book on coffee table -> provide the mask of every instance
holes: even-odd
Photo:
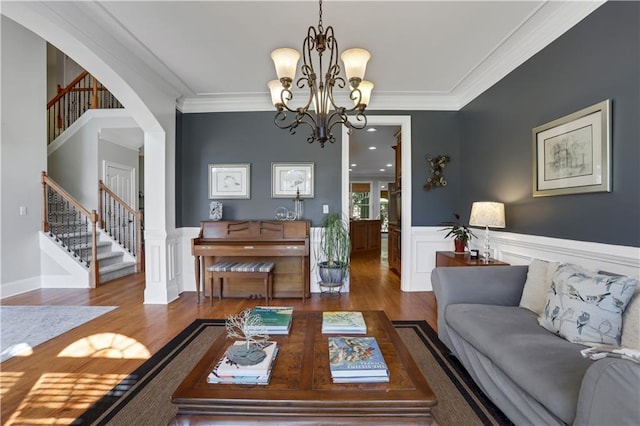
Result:
[[[207,377],[207,383],[224,384],[235,384],[258,385],[265,385],[269,383],[272,371],[278,352],[278,348],[276,348],[269,368],[267,374],[258,376],[228,375],[224,375],[219,372],[217,367],[222,361],[221,359],[216,367]]]
[[[362,312],[348,311],[323,311],[322,328],[322,333],[330,334],[339,333],[362,334],[366,334],[366,324]]]
[[[363,382],[388,381],[389,371],[376,339],[372,337],[346,336],[328,337],[329,360],[331,375],[334,380],[336,379],[343,383],[348,382],[347,379],[353,379],[349,382]]]
[[[255,332],[263,331],[271,335],[288,334],[291,326],[292,321],[293,307],[282,307],[260,306],[256,306],[251,311],[250,316],[258,316],[261,318],[264,328],[260,327],[248,327],[248,331]]]
[[[234,376],[243,377],[247,376],[251,377],[266,376],[271,368],[273,359],[275,358],[277,347],[277,342],[267,342],[267,345],[264,349],[266,356],[262,361],[254,365],[240,365],[230,360],[227,355],[228,348],[224,355],[218,362],[213,371],[214,375],[229,377]],[[234,341],[233,346],[245,345],[246,341]]]

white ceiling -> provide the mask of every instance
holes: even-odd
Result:
[[[365,77],[376,84],[368,110],[458,110],[566,31],[602,4],[600,0],[576,1],[481,1],[363,1],[324,0],[323,5],[323,27],[333,26],[340,51],[353,47],[363,47],[372,53]],[[98,23],[88,38],[98,43],[105,34],[148,66],[150,83],[162,84],[168,92],[178,94],[177,107],[184,112],[235,111],[273,111],[265,84],[276,76],[269,53],[277,47],[293,47],[300,50],[308,27],[318,25],[318,3],[314,0],[290,1],[147,1],[45,2],[52,12],[69,17],[69,25],[75,25],[72,16],[79,12]],[[369,133],[357,132],[350,144],[394,144],[368,139],[384,136],[385,132]],[[336,95],[339,105],[347,104],[346,91]],[[377,170],[385,158],[377,158],[371,165],[371,172]],[[294,92],[294,100],[301,103],[305,95]],[[114,60],[123,60],[130,56],[115,53]],[[364,166],[364,157],[351,160]]]

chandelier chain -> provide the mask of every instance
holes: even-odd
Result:
[[[324,33],[322,22],[322,0],[319,0],[319,20],[318,29],[321,34]]]

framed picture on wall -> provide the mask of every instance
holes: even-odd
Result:
[[[602,102],[533,129],[533,197],[611,191],[611,175],[610,99]]]
[[[314,198],[314,162],[305,162],[303,163],[272,163],[272,198],[295,198],[298,190],[301,198]]]
[[[209,199],[250,199],[250,164],[245,163],[241,164],[208,164],[209,190]]]

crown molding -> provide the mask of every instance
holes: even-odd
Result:
[[[504,39],[502,43],[468,74],[453,90],[459,100],[458,109],[461,109],[474,99],[558,38],[607,1],[595,0],[593,1],[578,1],[562,2],[548,1],[544,3],[529,16],[518,29]]]
[[[429,110],[458,111],[567,31],[603,4],[603,0],[592,1],[546,2],[538,8],[515,30],[508,36],[470,72],[448,92],[437,93],[387,92],[374,91],[368,111],[379,110]],[[245,93],[211,94],[181,97],[178,101],[177,108],[184,113],[262,111],[273,111],[268,92],[261,93]],[[335,98],[338,105],[348,105],[350,102],[346,94],[341,94]],[[294,99],[302,94],[294,93]]]
[[[269,111],[276,111],[271,103],[269,93],[263,93],[242,93],[220,94],[210,94],[191,97],[184,97],[178,100],[177,109],[183,113],[230,112]],[[376,92],[366,111],[381,110],[457,110],[460,103],[456,96],[444,93],[418,93],[396,92]],[[352,103],[346,93],[340,93],[334,97],[338,105],[348,105]],[[303,98],[304,93],[296,91],[293,96],[294,100]]]

